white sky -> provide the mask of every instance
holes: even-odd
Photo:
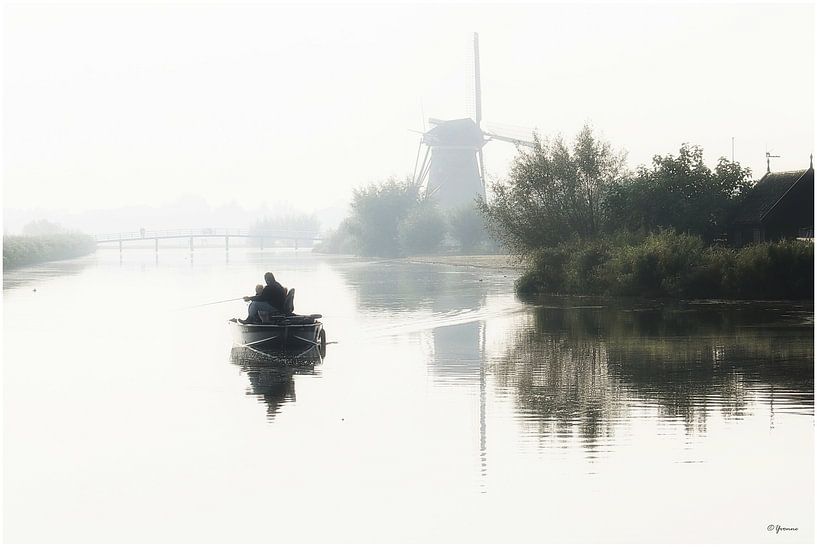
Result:
[[[468,115],[471,32],[480,33],[484,120],[572,136],[588,121],[615,147],[627,150],[630,167],[649,162],[654,154],[676,153],[682,142],[700,143],[711,166],[720,155],[731,156],[731,138],[735,137],[735,158],[762,176],[767,148],[782,158],[772,160],[772,170],[805,168],[814,146],[814,7],[810,4],[688,4],[388,5],[249,5],[144,4],[5,5],[3,27],[3,207],[79,210],[140,204],[163,205],[183,194],[199,194],[215,206],[234,200],[244,206],[280,202],[305,211],[348,203],[353,187],[412,172],[415,156],[423,117],[456,118]],[[495,141],[484,149],[489,177],[503,176],[514,153],[513,146]]]

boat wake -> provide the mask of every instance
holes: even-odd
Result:
[[[379,338],[429,331],[438,328],[458,325],[510,316],[523,312],[527,308],[521,304],[516,303],[503,306],[494,306],[475,309],[466,308],[434,313],[430,315],[406,320],[389,320],[387,325],[378,324],[362,329],[357,333],[368,338],[374,337]]]

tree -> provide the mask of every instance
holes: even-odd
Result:
[[[537,249],[576,239],[591,239],[598,236],[605,222],[603,216],[608,189],[616,185],[625,174],[625,155],[621,152],[614,152],[609,144],[594,136],[591,128],[585,125],[576,137],[570,149],[559,136],[551,142],[542,140],[536,135],[533,150],[520,152],[515,159],[507,182],[501,181],[491,186],[494,195],[491,205],[481,199],[478,206],[488,221],[488,229],[513,251],[525,255]]]
[[[414,207],[401,222],[398,227],[398,234],[401,252],[409,254],[430,253],[438,249],[445,235],[446,229],[445,220],[437,207],[431,201],[423,200]]]
[[[67,231],[59,224],[43,219],[32,221],[23,226],[22,231],[22,235],[37,236],[51,235],[64,233]]]
[[[466,252],[471,251],[486,240],[485,220],[476,205],[467,205],[449,212],[447,218],[448,229],[451,236],[459,244],[460,250]]]
[[[390,179],[383,183],[371,185],[354,191],[351,207],[352,211],[349,226],[350,233],[356,238],[358,251],[365,256],[395,256],[400,255],[399,226],[420,200],[418,187],[409,180],[400,181]]]
[[[357,240],[353,233],[354,230],[351,218],[345,218],[335,230],[329,230],[321,241],[313,247],[314,252],[337,254],[354,254],[358,253]]]
[[[606,203],[607,215],[611,226],[636,231],[654,232],[662,228],[673,228],[679,232],[697,234],[708,242],[725,231],[729,217],[742,194],[751,184],[751,170],[721,157],[713,173],[704,163],[702,147],[683,143],[678,155],[654,156],[651,168],[640,166],[632,179],[620,182],[612,188]]]

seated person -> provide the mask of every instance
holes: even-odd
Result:
[[[267,272],[264,276],[266,284],[259,293],[257,285],[256,290],[256,295],[243,297],[245,302],[250,302],[247,319],[238,321],[244,323],[261,323],[258,311],[263,311],[273,314],[282,314],[284,310],[287,291],[281,284],[276,281],[274,276],[271,272]]]

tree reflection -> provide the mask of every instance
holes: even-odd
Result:
[[[813,309],[811,304],[727,303],[679,303],[675,304],[598,301],[565,298],[545,300],[532,314],[527,323],[514,332],[506,354],[492,365],[499,385],[511,390],[521,411],[536,417],[542,435],[576,435],[593,444],[612,434],[612,429],[636,404],[654,406],[664,417],[681,418],[688,431],[705,431],[708,416],[715,411],[726,417],[738,418],[751,412],[754,404],[770,404],[813,412]]]
[[[39,282],[53,278],[70,276],[79,274],[89,266],[93,264],[93,256],[86,256],[78,258],[34,264],[13,269],[4,270],[3,275],[3,289],[6,290],[33,284],[35,290]]]

